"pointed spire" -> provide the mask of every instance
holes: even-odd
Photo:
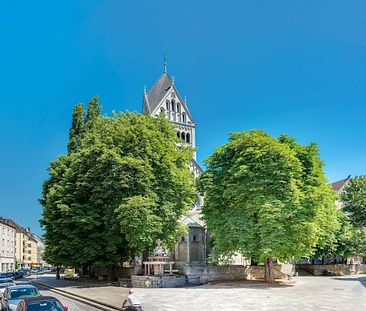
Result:
[[[168,56],[164,55],[164,71],[162,72],[167,73],[167,57]]]

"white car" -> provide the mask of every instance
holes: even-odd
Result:
[[[0,278],[0,297],[2,297],[3,293],[8,286],[16,285],[15,284],[15,282],[10,278]]]

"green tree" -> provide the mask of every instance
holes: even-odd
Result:
[[[331,188],[327,185],[316,145],[302,146],[298,144],[291,137],[282,136],[278,139],[274,138],[262,131],[231,133],[229,142],[220,147],[206,160],[207,170],[201,177],[199,182],[201,191],[206,195],[203,211],[208,230],[212,233],[215,256],[226,257],[238,252],[249,258],[265,263],[265,282],[274,282],[273,259],[285,261],[311,254],[317,246],[321,247],[334,241],[338,225],[336,213],[335,196]]]
[[[77,152],[79,149],[84,131],[85,121],[85,116],[84,105],[82,104],[77,104],[74,108],[72,114],[72,125],[69,132],[68,153]]]
[[[341,200],[343,203],[343,209],[347,214],[354,225],[361,228],[366,226],[366,176],[357,176],[351,179],[345,186],[341,194]]]
[[[49,169],[50,177],[44,184],[41,202],[43,206],[43,217],[41,222],[45,230],[46,257],[49,262],[53,263],[76,266],[93,264],[106,266],[135,255],[150,251],[155,247],[155,240],[159,239],[169,244],[176,238],[180,228],[178,222],[194,198],[194,181],[189,169],[189,162],[192,156],[192,151],[189,147],[178,146],[175,132],[168,120],[163,117],[155,118],[132,113],[115,114],[112,118],[100,115],[100,110],[93,104],[86,121],[87,126],[83,134],[77,151],[61,157],[52,162]]]

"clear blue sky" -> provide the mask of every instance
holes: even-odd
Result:
[[[0,215],[12,218],[24,226],[29,226],[37,233],[41,232],[38,222],[42,212],[37,200],[41,195],[41,185],[47,174],[48,163],[59,155],[65,153],[72,106],[80,101],[86,103],[94,95],[99,95],[105,112],[130,110],[141,111],[142,92],[145,83],[149,89],[162,73],[163,54],[167,54],[170,74],[175,76],[177,86],[183,96],[187,95],[189,107],[198,125],[197,130],[198,158],[201,163],[216,147],[226,142],[228,132],[258,128],[275,135],[286,132],[302,143],[318,142],[325,165],[327,175],[331,182],[349,175],[366,174],[366,1],[313,0],[305,1],[199,1],[195,0],[175,1],[98,1],[94,0],[66,1],[21,1],[3,0],[0,5],[0,69],[0,143]]]

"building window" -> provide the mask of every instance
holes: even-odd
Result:
[[[192,237],[192,241],[195,241],[193,242],[197,241],[197,238],[194,234]]]
[[[175,111],[175,103],[174,99],[172,99],[171,104],[171,109],[174,113]]]
[[[175,98],[175,93],[173,92],[171,92],[171,98]]]
[[[165,113],[165,109],[162,107],[161,106],[160,111],[161,113]]]
[[[186,142],[188,143],[192,142],[190,140],[190,135],[188,132],[186,135]]]
[[[181,111],[180,103],[178,101],[177,106],[177,112],[180,113]]]
[[[166,102],[166,110],[169,111],[170,109],[170,103],[168,99]]]
[[[181,242],[185,242],[185,237],[183,235],[181,238]]]
[[[180,133],[181,132],[177,131],[177,137],[180,138]]]
[[[184,111],[182,114],[183,123],[186,123],[186,115]]]
[[[181,134],[181,138],[184,142],[185,141],[185,137],[186,137],[184,132],[182,132]]]

